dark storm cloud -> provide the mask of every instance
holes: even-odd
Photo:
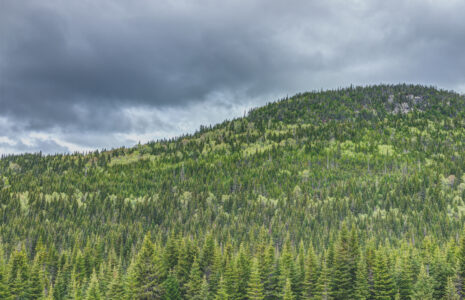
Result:
[[[465,88],[465,22],[461,14],[465,9],[463,2],[405,1],[165,1],[115,1],[3,0],[0,5],[0,152],[13,152],[45,149],[49,152],[114,146],[174,135],[194,130],[202,123],[216,122],[241,114],[245,107],[262,104],[279,96],[307,90],[384,82],[409,82],[431,84],[464,92]]]

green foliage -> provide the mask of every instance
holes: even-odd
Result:
[[[453,299],[465,296],[465,155],[465,96],[429,87],[409,85],[379,85],[300,94],[250,111],[245,117],[202,128],[194,134],[133,147],[83,153],[50,155],[30,154],[3,156],[0,161],[0,299],[83,299],[87,298],[130,299],[259,299],[276,300],[284,297],[296,299],[409,299],[414,298]]]

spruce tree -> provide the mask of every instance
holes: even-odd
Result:
[[[122,299],[125,297],[125,293],[124,284],[122,279],[121,274],[117,267],[115,267],[112,273],[112,277],[107,290],[106,295],[107,299]]]
[[[247,298],[251,300],[260,300],[264,299],[264,294],[263,287],[260,276],[258,267],[258,263],[257,259],[254,259],[251,266],[250,277],[248,285],[247,294]]]
[[[215,300],[228,300],[230,297],[228,295],[224,281],[223,277],[220,277],[220,281],[219,282],[217,291],[216,295]]]
[[[465,298],[465,230],[460,241],[457,257],[457,264],[456,268],[457,276],[457,286],[459,295],[463,298]]]
[[[29,284],[29,276],[30,276],[27,256],[25,252],[24,245],[20,251],[14,251],[10,260],[9,288],[9,291],[13,299],[23,299],[28,297],[29,289],[28,282]]]
[[[201,295],[201,291],[203,278],[198,261],[199,260],[195,259],[191,269],[190,277],[188,282],[187,285],[187,297],[188,299],[197,300],[201,300],[200,295]]]
[[[87,290],[85,300],[97,300],[104,299],[101,297],[99,284],[96,273],[97,272],[93,271],[90,281],[89,286]]]
[[[370,289],[368,280],[367,267],[365,257],[361,256],[358,263],[356,276],[355,291],[355,299],[365,300],[370,298]]]
[[[323,258],[320,275],[319,276],[317,283],[317,287],[315,295],[315,299],[323,300],[327,300],[332,298],[331,295],[331,283],[329,271],[326,264],[326,260],[327,259]]]
[[[428,300],[433,299],[433,284],[432,284],[430,276],[427,274],[425,269],[423,265],[422,265],[418,276],[417,281],[414,287],[414,290],[413,299],[418,300]]]
[[[168,300],[180,300],[182,299],[178,281],[177,280],[176,276],[172,273],[170,273],[165,281],[164,280],[163,287],[163,299]]]
[[[155,248],[151,240],[150,234],[147,234],[144,239],[142,246],[136,257],[132,270],[132,274],[131,274],[134,286],[135,296],[140,299],[149,299],[156,298],[161,296],[161,285],[162,281],[160,274],[160,262],[155,252]]]
[[[385,253],[378,252],[376,256],[376,263],[374,267],[374,271],[373,280],[374,281],[373,288],[375,299],[386,300],[395,298],[396,291],[393,279],[390,271],[387,265],[387,258]]]
[[[29,280],[29,298],[32,299],[41,299],[43,296],[43,292],[44,290],[42,278],[43,276],[41,267],[38,261],[39,260],[35,260],[32,268],[31,273]]]
[[[314,251],[313,247],[311,245],[309,246],[305,264],[305,272],[303,292],[303,299],[312,299],[316,292],[317,286],[318,277],[319,273],[317,260]]]
[[[335,248],[331,287],[332,289],[332,297],[337,300],[354,299],[354,282],[352,282],[352,264],[353,264],[350,250],[349,245],[349,234],[346,226],[343,224],[338,241]]]
[[[212,298],[211,295],[209,285],[207,280],[206,275],[204,275],[201,286],[200,295],[199,294],[199,299],[205,300],[209,300]]]
[[[412,267],[410,263],[408,258],[404,258],[403,261],[400,272],[398,282],[398,286],[399,296],[401,300],[407,300],[411,299],[411,296],[413,292],[413,280]]]
[[[285,300],[294,300],[295,298],[294,293],[292,290],[291,286],[291,282],[290,278],[287,278],[286,281],[284,288],[283,293],[282,299]]]
[[[460,298],[460,296],[458,295],[454,280],[454,278],[453,277],[449,277],[447,281],[446,291],[445,294],[442,299],[447,300],[459,300]]]
[[[6,271],[7,266],[4,257],[3,245],[0,242],[0,299],[8,299],[10,295],[10,294],[7,277],[7,269]]]

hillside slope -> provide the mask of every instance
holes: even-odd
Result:
[[[126,269],[147,232],[151,232],[151,239],[160,247],[166,244],[166,239],[180,241],[184,237],[201,244],[208,235],[218,245],[229,244],[234,254],[244,244],[253,248],[261,243],[271,244],[280,249],[293,249],[296,261],[300,242],[307,249],[312,245],[321,256],[339,240],[341,227],[353,228],[363,249],[368,244],[400,249],[408,242],[412,248],[423,247],[425,240],[443,248],[452,238],[456,242],[465,222],[465,158],[465,96],[429,87],[408,85],[380,85],[300,94],[250,111],[246,117],[224,122],[212,127],[203,127],[195,134],[133,147],[85,154],[43,156],[37,153],[3,157],[0,161],[0,236],[7,256],[23,247],[31,261],[37,252],[37,244],[50,251],[76,257],[76,251],[97,251],[96,257],[106,260],[111,253],[121,261],[121,268]],[[48,280],[50,285],[55,282],[56,269]],[[294,285],[293,294],[303,297]],[[323,267],[320,260],[318,275]]]

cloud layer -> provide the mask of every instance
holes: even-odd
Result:
[[[87,150],[133,144],[194,131],[202,124],[210,124],[241,115],[245,109],[301,91],[361,84],[410,82],[428,84],[465,92],[465,20],[462,16],[465,6],[462,1],[269,1],[262,0],[242,1],[169,1],[79,0],[64,1],[4,0],[0,6],[0,153],[32,152],[41,150],[46,153]]]

